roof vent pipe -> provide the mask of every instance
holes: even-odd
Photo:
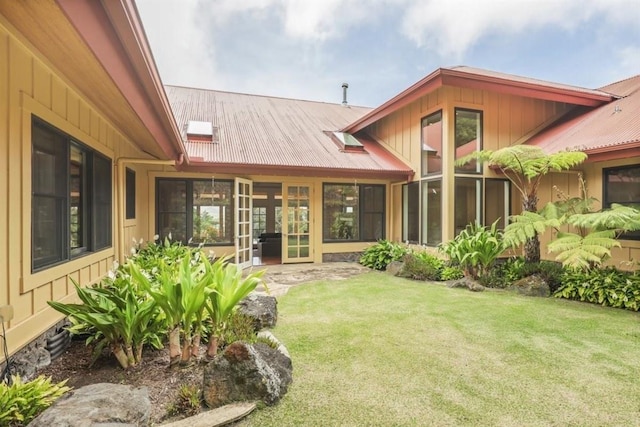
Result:
[[[348,105],[347,100],[347,90],[349,86],[346,82],[342,84],[343,94],[343,99],[342,104],[343,106],[347,106]]]

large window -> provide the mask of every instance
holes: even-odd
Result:
[[[503,179],[485,179],[485,218],[484,222],[486,226],[490,226],[496,221],[498,221],[497,228],[502,229],[506,227],[509,215],[510,215],[510,181]]]
[[[132,169],[126,168],[125,171],[125,209],[126,219],[135,219],[136,215],[136,178],[135,173]]]
[[[443,143],[442,122],[442,111],[439,111],[422,119],[421,125],[422,133],[421,131],[422,145],[421,149],[422,153],[422,177],[431,174],[442,173],[442,147]]]
[[[482,220],[481,214],[482,180],[474,178],[455,178],[455,194],[454,223],[456,235],[466,228],[467,225],[476,223],[481,224]]]
[[[434,180],[422,181],[422,243],[428,245],[435,246],[442,242],[442,201],[441,197],[442,191],[442,179]]]
[[[384,185],[354,184],[323,184],[323,241],[375,241],[384,237],[385,215],[385,189]]]
[[[627,166],[605,169],[603,171],[603,193],[604,207],[608,208],[614,203],[640,208],[640,165]],[[640,240],[640,231],[626,233],[621,237],[628,239]]]
[[[233,181],[186,179],[170,179],[158,178],[157,183],[157,232],[162,238],[171,234],[173,240],[197,244],[202,243],[206,245],[217,244],[232,244],[233,234]]]
[[[35,117],[32,121],[32,235],[31,239],[32,251],[32,271],[36,271],[68,260],[82,254],[110,247],[112,242],[112,161]]]
[[[482,112],[480,111],[461,109],[455,108],[455,160],[459,159],[482,149]],[[462,166],[455,166],[456,173],[481,173],[482,171],[480,162],[474,160]]]
[[[403,242],[418,243],[420,230],[419,226],[420,222],[420,186],[419,182],[413,182],[408,184],[403,185],[403,221],[402,225],[403,229]]]

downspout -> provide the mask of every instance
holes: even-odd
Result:
[[[116,219],[118,230],[117,236],[118,250],[118,254],[116,254],[116,259],[120,264],[124,263],[126,255],[124,251],[124,228],[125,214],[124,210],[125,204],[125,164],[153,165],[172,166],[176,167],[180,165],[184,162],[184,154],[180,154],[177,160],[165,160],[145,159],[121,157],[116,160],[116,175],[117,179],[116,184],[117,209],[116,214]]]

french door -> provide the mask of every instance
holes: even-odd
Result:
[[[283,184],[283,250],[282,259],[283,263],[292,263],[309,262],[313,261],[311,231],[311,189],[310,185],[300,184]]]
[[[235,213],[236,231],[235,235],[236,263],[243,269],[252,266],[252,254],[253,250],[252,237],[252,198],[253,186],[251,180],[235,178]]]

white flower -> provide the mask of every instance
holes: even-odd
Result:
[[[172,234],[173,233],[169,232],[168,237],[169,240],[172,240]]]
[[[144,240],[143,238],[140,238],[139,243],[141,246],[143,244]]]
[[[130,251],[131,255],[135,255],[136,253],[136,249],[135,247],[131,247]]]
[[[154,242],[160,239],[160,236],[157,234],[155,234],[153,238]]]

